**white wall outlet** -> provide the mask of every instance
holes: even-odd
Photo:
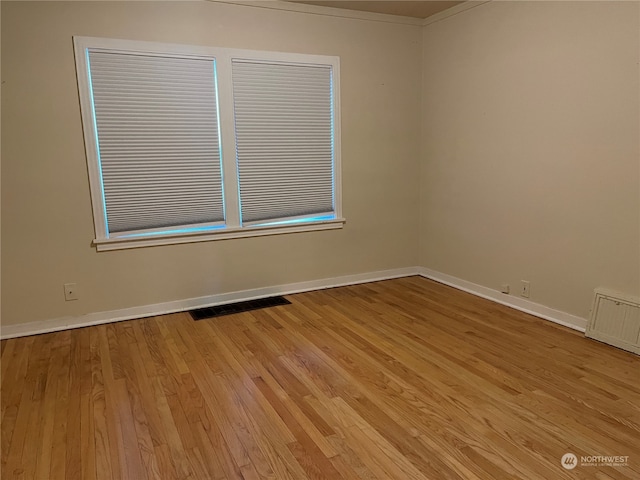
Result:
[[[510,288],[509,284],[502,284],[501,287],[501,292],[505,294],[509,294],[510,292]]]
[[[64,284],[64,288],[65,300],[67,301],[78,300],[78,296],[77,285],[76,283],[66,283],[68,284]]]
[[[522,279],[521,284],[521,296],[527,298],[531,297],[530,296],[530,282]]]

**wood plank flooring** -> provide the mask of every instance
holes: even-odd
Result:
[[[151,480],[156,479],[379,479],[419,480],[478,479],[640,479],[640,357],[584,338],[581,334],[416,276],[400,279],[287,296],[291,305],[195,322],[184,313],[2,341],[1,479]],[[629,456],[627,466],[579,466],[566,471],[559,460],[568,451],[580,456],[603,455]]]

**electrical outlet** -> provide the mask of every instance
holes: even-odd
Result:
[[[67,301],[78,300],[78,296],[77,285],[76,283],[66,283],[68,284],[64,284],[64,288],[65,300]]]
[[[510,288],[509,284],[502,284],[501,287],[501,292],[505,294],[509,294],[510,292]]]
[[[530,296],[530,282],[522,279],[521,284],[521,296],[527,298],[531,297]]]

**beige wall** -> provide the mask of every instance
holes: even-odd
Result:
[[[423,34],[423,112],[420,249],[420,265],[495,289],[508,282],[518,296],[521,278],[531,281],[531,301],[587,318],[594,287],[603,286],[638,295],[640,291],[640,210],[639,93],[640,6],[639,2],[492,2],[425,27]]]
[[[203,2],[42,2],[2,2],[2,324],[7,325],[144,305],[253,288],[417,265],[417,241],[419,126],[421,27]],[[343,230],[295,234],[98,253],[90,246],[94,236],[74,64],[72,35],[96,36],[341,56],[342,120],[343,210],[348,222]],[[62,284],[66,282],[78,282],[80,301],[64,302]]]
[[[6,325],[132,307],[253,288],[418,265],[496,289],[509,282],[517,296],[520,279],[531,280],[531,300],[586,318],[594,286],[604,286],[634,294],[640,291],[639,3],[492,2],[422,28],[413,26],[203,2],[2,2],[2,323]],[[341,56],[344,212],[349,223],[341,230],[97,253],[90,243],[94,236],[71,41],[72,34]],[[62,283],[78,282],[81,300],[64,302]]]

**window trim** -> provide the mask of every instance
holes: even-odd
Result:
[[[93,242],[96,247],[97,251],[104,251],[175,244],[191,243],[217,240],[236,239],[272,235],[341,229],[346,222],[345,218],[336,218],[336,219],[316,221],[291,225],[256,226],[235,228],[226,228],[215,231],[208,231],[184,233],[169,233],[152,236],[132,237],[122,237],[103,239],[95,239]]]
[[[238,49],[92,37],[73,36],[78,86],[95,232],[93,243],[99,251],[185,243],[342,228],[346,221],[342,216],[340,91],[340,57]],[[166,56],[174,54],[182,57],[203,58],[215,60],[219,119],[220,142],[222,154],[222,184],[225,208],[225,222],[223,226],[190,225],[147,231],[108,233],[97,132],[92,94],[91,80],[88,68],[88,49]],[[332,73],[333,170],[334,218],[314,220],[312,214],[308,221],[297,219],[279,224],[241,225],[238,171],[236,147],[231,59],[239,59],[270,63],[330,65]]]

